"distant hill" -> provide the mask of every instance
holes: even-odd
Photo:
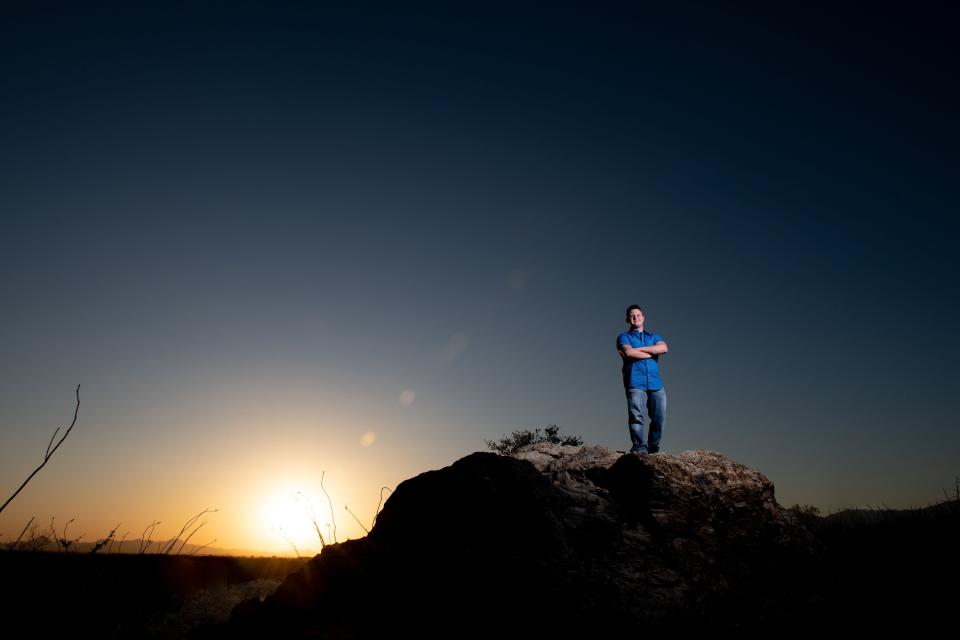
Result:
[[[171,550],[169,555],[185,555],[248,557],[290,557],[290,554],[283,554],[245,549],[229,549],[218,547],[196,545],[188,543],[184,545],[181,551],[179,541]],[[135,540],[126,540],[102,547],[97,554],[138,554],[144,543],[139,539]],[[70,550],[71,553],[88,553],[96,546],[97,541],[88,542],[82,541],[73,545]],[[144,553],[157,554],[159,549],[164,549],[169,544],[170,539],[161,541],[153,540]],[[54,552],[58,551],[55,545],[51,544],[42,550]]]
[[[169,555],[177,555],[188,556],[192,555],[211,556],[264,557],[287,557],[291,554],[260,551],[249,549],[225,549],[221,547],[206,547],[199,545],[187,543],[180,549],[179,541],[173,548]],[[141,540],[124,540],[122,544],[116,542],[111,546],[105,546],[96,553],[139,553],[142,545]],[[154,540],[143,553],[157,553],[159,548],[164,550],[171,540]],[[96,546],[96,542],[78,542],[71,551],[78,553],[88,553]]]

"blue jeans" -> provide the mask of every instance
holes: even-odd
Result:
[[[626,394],[628,402],[628,423],[632,445],[631,452],[652,453],[658,452],[666,410],[666,395],[664,389],[649,391],[641,389],[627,389]],[[650,417],[649,430],[649,439],[645,436],[644,423],[646,414]]]

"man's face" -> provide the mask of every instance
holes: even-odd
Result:
[[[628,321],[633,328],[638,329],[642,327],[644,321],[644,317],[642,311],[635,309],[631,310],[628,316]]]

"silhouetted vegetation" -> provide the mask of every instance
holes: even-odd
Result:
[[[332,538],[334,543],[338,542],[337,541],[336,536],[336,527],[334,511],[332,501],[328,493],[323,485],[323,482],[325,474],[325,469],[321,475],[321,481],[320,483],[321,489],[328,500],[330,510],[332,526],[333,526],[332,533]],[[319,535],[319,530],[317,527],[317,531]],[[323,542],[322,537],[320,542]]]
[[[214,513],[218,511],[217,509],[210,509],[208,508],[193,516],[185,523],[176,537],[165,546],[161,552],[167,554],[172,550],[183,535],[187,533],[175,555],[179,554],[190,539],[196,532],[206,524],[206,519],[198,525],[196,524],[200,517],[208,513]],[[207,543],[204,547],[216,541],[215,539]]]
[[[34,515],[28,522],[15,541],[6,545],[7,550],[34,551],[39,551],[53,543],[53,539],[48,536],[40,530],[34,522],[36,518]]]
[[[0,507],[1,513],[6,507],[23,489],[36,474],[43,468],[70,433],[76,422],[79,409],[79,391],[80,385],[78,385],[76,391],[76,405],[75,414],[72,422],[69,427],[60,439],[54,445],[54,440],[60,430],[60,426],[55,430],[48,444],[43,461],[23,482],[20,486]]]
[[[82,539],[83,534],[74,538],[68,538],[66,534],[68,526],[75,521],[75,518],[71,518],[64,526],[62,535],[58,537],[54,525],[54,518],[51,518],[50,528],[53,535],[51,539],[56,543],[58,550],[65,552],[69,552],[71,548]]]
[[[371,529],[375,526],[377,517],[380,513],[383,502],[383,490],[392,491],[389,487],[383,486],[380,491],[380,499],[369,530],[350,509],[345,504],[345,509],[350,513],[361,528],[369,535]]]
[[[564,445],[579,446],[583,444],[583,440],[578,436],[560,436],[558,425],[555,424],[533,430],[516,430],[509,435],[505,435],[498,440],[485,440],[488,448],[502,455],[508,455],[527,445],[543,442]]]
[[[141,535],[138,553],[141,554],[147,553],[153,542],[152,538],[148,536],[148,529],[151,537],[156,527],[162,522],[158,521],[154,521],[146,527]]]
[[[819,521],[821,517],[820,511],[817,507],[810,505],[803,505],[795,504],[787,509],[791,512],[798,518],[797,519],[807,527],[812,529]]]
[[[120,522],[116,527],[108,533],[107,537],[101,540],[97,541],[93,548],[90,551],[91,554],[95,554],[101,549],[105,546],[112,545],[116,532],[120,525]],[[108,549],[109,552],[109,546]]]

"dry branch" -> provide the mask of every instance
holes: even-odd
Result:
[[[383,486],[380,491],[380,500],[378,504],[377,509],[372,522],[371,529],[375,527],[377,518],[381,510],[381,507],[383,503],[383,491],[385,490],[389,491],[393,494],[393,490],[386,486]]]
[[[321,488],[324,494],[328,499],[333,527],[332,538],[334,543],[337,543],[335,517],[331,498],[330,497],[323,485],[323,482],[325,474],[325,469],[321,475]]]
[[[28,522],[17,539],[9,548],[9,550],[14,550],[17,545],[18,545],[28,529],[35,518],[34,515]]]
[[[284,539],[291,547],[294,551],[298,558],[298,559],[302,559],[299,551],[295,543],[283,532],[282,528],[278,528],[278,532]]]
[[[45,465],[70,433],[76,422],[80,403],[79,396],[79,391],[80,385],[78,384],[76,391],[76,406],[74,418],[67,430],[55,445],[53,443],[56,436],[60,430],[59,426],[55,431],[48,444],[43,461],[27,478],[13,494],[0,507],[1,513],[6,507],[21,491],[29,482]]]
[[[90,551],[91,554],[96,554],[99,550],[108,545],[112,545],[116,532],[120,525],[119,522],[109,533],[107,537],[102,540],[97,542],[93,548]],[[109,553],[109,546],[108,551]]]
[[[151,530],[151,537],[156,526],[160,524],[160,521],[154,521],[149,525],[145,528],[141,536],[140,543],[138,551],[139,554],[142,554],[150,548],[148,547],[152,544],[152,540],[147,539],[145,543],[145,538],[147,534],[147,530]]]
[[[366,534],[370,533],[369,531],[363,524],[355,514],[351,511],[347,505],[345,505],[345,509],[355,520],[360,527],[364,530]]]
[[[180,539],[181,536],[202,516],[207,513],[217,512],[219,510],[207,508],[190,518],[183,526],[180,531],[170,543],[160,552],[167,554],[169,553]],[[206,521],[203,522],[189,535],[192,536]],[[183,546],[181,545],[181,551]]]
[[[214,543],[218,539],[215,539],[198,548],[193,550],[189,555],[195,555],[201,550]]]
[[[311,521],[320,541],[321,547],[321,552],[324,546],[325,547],[327,543],[320,530],[315,512],[310,501],[303,495],[302,491],[299,491],[295,494],[290,494],[296,502],[298,496],[302,497],[306,503],[311,515]]]

